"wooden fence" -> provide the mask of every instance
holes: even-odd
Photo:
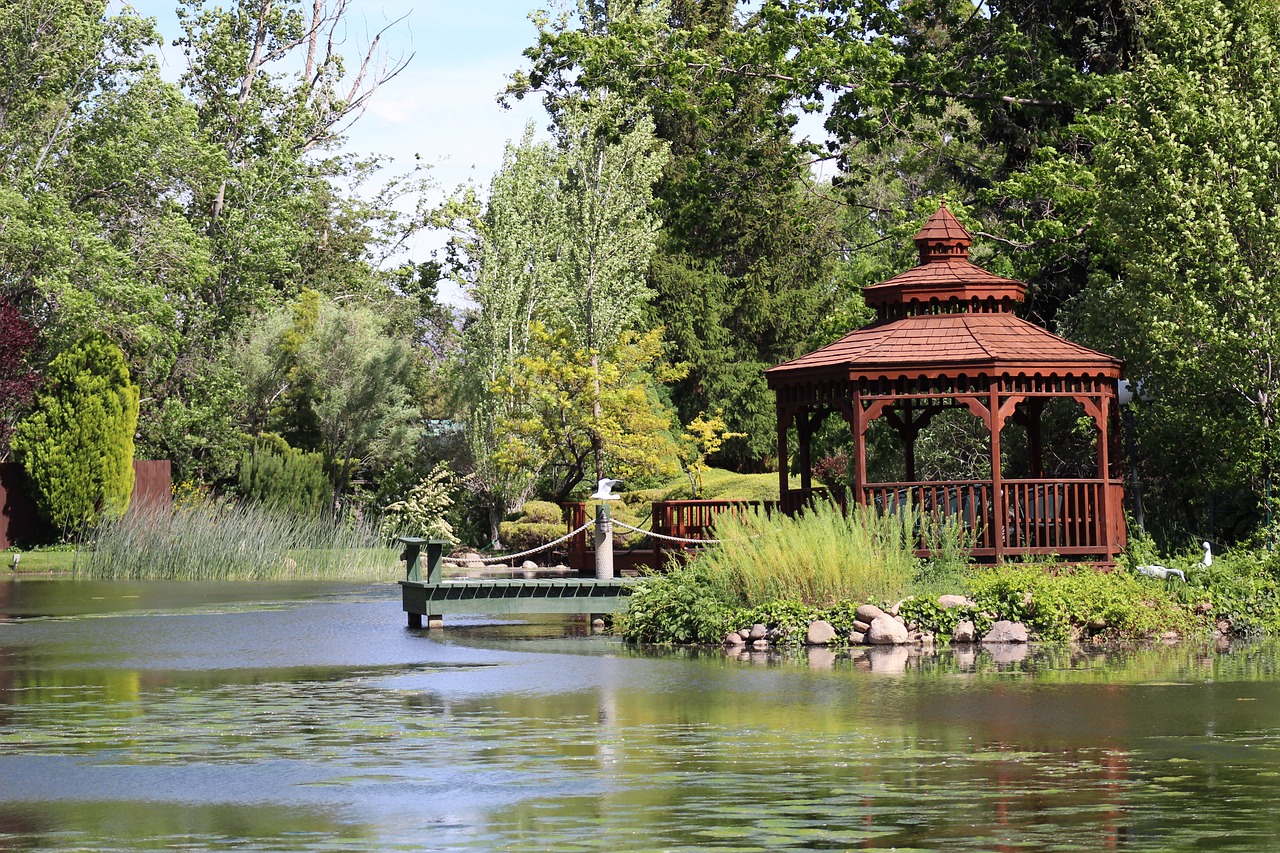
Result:
[[[0,465],[0,549],[7,549],[16,545],[27,546],[49,540],[55,533],[39,515],[29,490],[21,464],[3,461]],[[171,463],[166,460],[138,460],[134,462],[135,484],[130,511],[160,506],[168,507],[171,494]]]

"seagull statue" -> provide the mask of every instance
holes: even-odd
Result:
[[[598,481],[597,491],[588,497],[592,499],[603,500],[619,500],[620,496],[612,492],[613,489],[623,484],[623,481],[615,479],[603,478]]]

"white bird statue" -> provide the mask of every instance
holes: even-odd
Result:
[[[1185,574],[1182,570],[1174,568],[1169,568],[1159,565],[1143,565],[1137,567],[1136,571],[1142,574],[1159,579],[1167,579],[1173,575],[1185,583],[1186,579]]]
[[[1142,574],[1160,579],[1166,579],[1170,577],[1176,577],[1184,582],[1186,581],[1185,574],[1181,569],[1169,568],[1159,565],[1143,565],[1136,567],[1136,571]],[[1200,568],[1210,568],[1213,563],[1212,545],[1207,541],[1201,541],[1204,554],[1198,566]]]
[[[604,500],[620,500],[619,495],[613,493],[612,489],[622,485],[623,481],[615,479],[602,478],[598,482],[597,492],[589,496],[591,499]]]

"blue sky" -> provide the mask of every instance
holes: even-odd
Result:
[[[509,74],[523,66],[522,50],[535,42],[537,31],[528,18],[530,10],[547,3],[536,0],[349,0],[349,45],[343,52],[351,63],[361,57],[373,34],[393,20],[405,16],[379,43],[386,57],[413,56],[405,70],[376,93],[365,114],[349,131],[345,150],[361,154],[380,154],[393,158],[387,169],[393,174],[410,170],[417,154],[432,167],[436,203],[460,184],[473,182],[485,190],[501,162],[506,142],[520,137],[531,119],[544,134],[547,118],[537,99],[527,99],[506,110],[495,101]],[[183,71],[185,56],[172,42],[179,33],[176,11],[179,0],[127,0],[138,13],[155,18],[165,42],[161,58],[165,76],[174,80]],[[424,233],[408,251],[414,261],[424,261],[448,239],[446,233]],[[442,294],[449,302],[462,300],[461,293],[448,284]]]
[[[520,136],[527,121],[534,120],[541,130],[547,119],[537,102],[524,101],[509,111],[495,102],[508,74],[522,66],[521,51],[534,42],[537,32],[527,16],[540,0],[447,0],[351,0],[348,58],[353,61],[368,43],[369,37],[389,21],[405,16],[382,40],[385,55],[392,57],[414,54],[407,69],[377,92],[366,114],[351,129],[346,149],[356,152],[385,154],[408,169],[417,153],[434,167],[436,181],[449,189],[468,179],[485,186],[500,163],[505,142]],[[170,45],[179,31],[176,17],[177,0],[134,0],[129,4],[143,15],[155,17],[166,42],[162,55],[166,76],[177,77],[185,60],[180,49]]]

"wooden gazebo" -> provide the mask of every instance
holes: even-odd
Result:
[[[813,499],[811,439],[827,415],[840,413],[853,433],[853,500],[889,511],[909,504],[927,513],[956,517],[972,530],[975,557],[990,559],[1033,553],[1112,561],[1126,543],[1122,479],[1113,475],[1113,443],[1122,365],[1118,359],[1064,340],[1012,313],[1025,296],[1026,285],[993,274],[967,261],[971,237],[944,205],[915,236],[921,262],[913,268],[864,292],[877,320],[820,349],[766,371],[768,385],[776,393],[779,473],[783,509],[795,511]],[[990,479],[918,482],[914,453],[916,436],[940,411],[964,408],[982,423],[990,440]],[[1096,466],[1090,458],[1087,478],[1044,478],[1040,432],[1044,406],[1055,397],[1077,401],[1095,425]],[[903,482],[867,482],[867,427],[881,417],[896,431],[904,449]],[[1002,477],[1001,431],[1010,420],[1025,427],[1029,478]],[[794,425],[799,440],[795,458],[801,488],[790,488],[788,433]]]

